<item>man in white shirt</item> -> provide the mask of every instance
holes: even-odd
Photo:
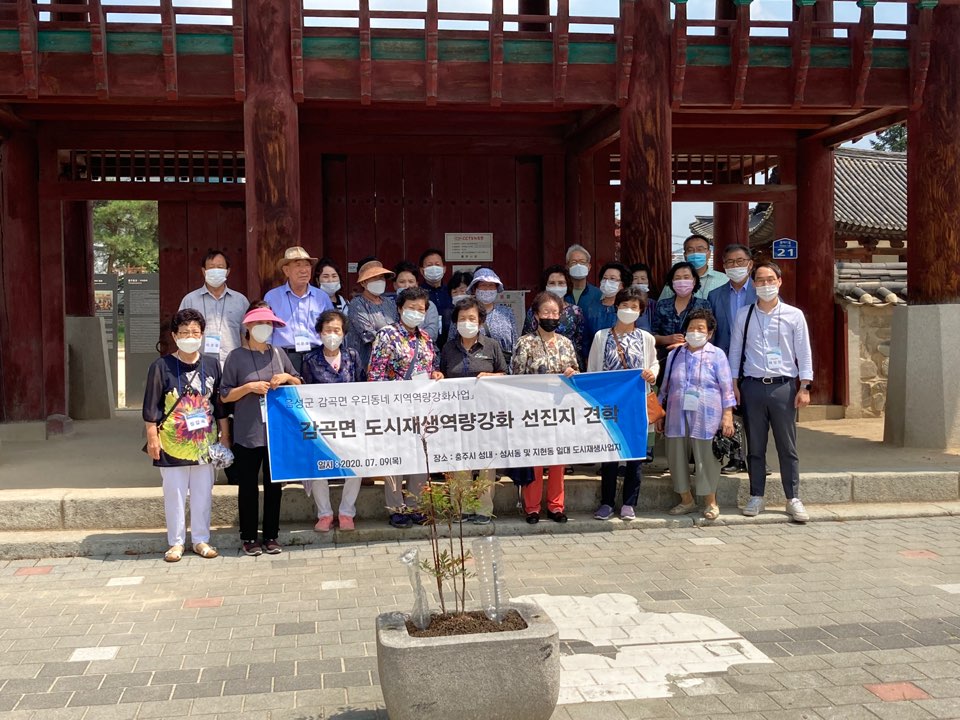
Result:
[[[700,277],[700,286],[694,296],[706,300],[711,291],[729,282],[728,276],[724,273],[715,270],[710,267],[711,251],[710,242],[704,237],[700,235],[691,235],[684,242],[683,247],[685,260],[693,265]],[[660,295],[660,299],[674,297],[674,291],[666,285]]]
[[[737,380],[735,386],[738,402],[743,411],[749,455],[750,498],[742,513],[751,518],[764,510],[765,464],[768,433],[772,427],[778,455],[782,482],[787,504],[787,512],[795,522],[806,522],[809,517],[799,497],[799,462],[796,445],[796,411],[810,403],[810,390],[813,379],[812,355],[807,324],[802,311],[778,299],[781,282],[781,269],[773,262],[759,263],[752,273],[758,299],[756,304],[741,308],[737,314],[730,345],[730,366]]]
[[[240,332],[242,320],[250,304],[243,294],[229,288],[226,283],[230,273],[230,265],[226,256],[221,250],[211,249],[202,259],[201,266],[204,282],[202,286],[184,296],[177,310],[194,309],[203,314],[206,324],[202,353],[219,356],[221,368],[228,354],[233,350],[241,346]]]

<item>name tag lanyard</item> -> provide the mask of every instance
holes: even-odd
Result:
[[[201,409],[193,409],[186,411],[183,415],[187,430],[192,432],[200,430],[205,430],[209,429],[210,421],[205,410]],[[202,391],[197,393],[204,397],[203,391],[204,387],[203,363],[201,354],[200,364],[199,368],[195,371],[192,379],[186,375],[187,390],[196,389],[193,384],[199,376],[199,383]],[[180,359],[177,356],[178,369],[177,373],[178,391],[181,397],[183,396],[183,386],[181,380],[181,372],[182,368]]]
[[[210,354],[219,354],[222,341],[222,326],[224,317],[227,295],[225,291],[223,295],[219,300],[215,299],[214,302],[220,305],[220,309],[219,316],[216,321],[216,335],[211,334],[205,335],[205,346],[204,351]],[[205,293],[202,298],[204,317],[209,318],[211,317],[207,310],[207,296]]]
[[[702,388],[702,376],[704,361],[703,352],[702,348],[698,353],[694,353],[687,349],[686,351],[690,357],[696,359],[699,364],[697,370],[697,388],[695,389],[690,387],[690,373],[686,373],[683,397],[683,405],[682,409],[686,412],[695,412],[699,410],[701,397],[700,388]],[[688,421],[684,414],[684,423]]]
[[[174,356],[177,361],[177,372],[178,392],[181,397],[183,394],[183,388],[181,376],[186,379],[187,390],[193,389],[202,395],[204,387],[203,378],[203,356],[201,353],[199,368],[194,371],[192,379],[187,373],[182,373],[182,364],[180,358],[175,354]],[[199,378],[199,384],[201,389],[198,392],[193,383]]]
[[[266,395],[259,395],[259,402],[261,421],[265,423],[267,414],[266,403]],[[260,373],[260,369],[257,364],[257,359],[256,355],[252,349],[247,348],[251,355],[251,360],[259,382],[263,382],[264,380]],[[273,364],[274,358],[278,356],[275,348],[270,348],[271,353],[268,367],[271,373],[271,378],[273,373]],[[280,363],[280,369],[282,372],[282,363]]]
[[[782,367],[782,335],[781,331],[782,321],[782,304],[778,303],[776,319],[776,328],[777,344],[776,348],[772,348],[769,344],[768,339],[768,332],[773,321],[772,315],[764,321],[765,312],[758,315],[763,345],[764,369],[781,371]]]

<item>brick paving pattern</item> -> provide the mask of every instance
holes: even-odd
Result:
[[[628,596],[642,613],[686,613],[701,616],[721,635],[720,623],[764,654],[770,661],[735,664],[722,672],[692,673],[668,685],[665,697],[560,705],[554,716],[558,720],[697,717],[748,720],[960,719],[960,526],[954,517],[899,520],[647,530],[502,538],[510,595]],[[204,560],[187,553],[179,564],[167,564],[157,555],[0,562],[0,720],[77,720],[171,718],[289,720],[385,718],[376,669],[374,619],[378,612],[409,609],[413,602],[404,568],[396,559],[410,543],[397,541],[353,546],[290,548],[282,556],[238,557],[227,547],[220,559]]]

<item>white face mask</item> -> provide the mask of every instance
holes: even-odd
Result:
[[[272,336],[274,328],[273,328],[272,324],[258,324],[250,328],[250,336],[256,341],[263,344],[268,343]]]
[[[445,270],[443,266],[431,266],[423,269],[422,273],[425,279],[431,282],[437,282],[441,280],[444,274]]]
[[[476,293],[476,297],[478,301],[484,304],[491,304],[495,302],[499,294],[497,290],[478,290]]]
[[[607,298],[615,296],[619,291],[621,287],[621,283],[613,280],[603,280],[600,285],[600,289],[603,296]]]
[[[634,323],[640,316],[640,312],[629,308],[622,308],[617,311],[617,317],[619,321],[627,325]]]
[[[779,293],[779,287],[775,285],[768,285],[764,286],[756,287],[757,294],[759,298],[766,301],[770,301],[777,298]]]
[[[325,283],[321,283],[320,286],[323,291],[329,295],[333,295],[338,292],[341,288],[341,282],[327,282]]]
[[[732,282],[739,283],[745,280],[749,273],[749,269],[746,267],[733,267],[725,270],[725,273]]]
[[[567,293],[567,285],[555,286],[549,286],[545,289],[549,292],[559,297],[564,297]]]
[[[213,288],[217,288],[221,286],[226,282],[228,270],[223,268],[212,268],[204,271],[204,275],[206,284]]]
[[[452,301],[455,305],[456,304],[461,301],[467,299],[468,295],[454,295],[456,296],[452,296]]]
[[[401,314],[401,319],[406,326],[415,328],[420,326],[425,319],[425,313],[409,309],[404,309]]]
[[[707,341],[707,334],[699,332],[687,332],[685,336],[685,340],[690,347],[699,348],[705,345]]]
[[[321,334],[321,340],[323,344],[327,349],[332,351],[338,349],[342,343],[343,339],[343,336],[335,333]]]
[[[589,272],[589,268],[587,265],[578,263],[569,268],[569,273],[573,278],[577,279],[581,279],[586,278]]]
[[[471,339],[477,336],[479,332],[479,324],[469,321],[457,322],[457,328],[459,335],[467,339]]]
[[[649,293],[649,284],[637,283],[632,286],[632,287],[641,291],[645,293]]]
[[[371,281],[366,284],[366,290],[374,296],[380,296],[386,289],[386,280],[374,280],[376,281]]]
[[[202,344],[202,339],[190,337],[188,338],[176,338],[176,345],[180,351],[186,354],[192,354],[198,352]]]

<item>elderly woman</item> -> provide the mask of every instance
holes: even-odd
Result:
[[[720,477],[720,463],[713,453],[713,440],[719,428],[727,438],[734,434],[733,409],[736,404],[729,362],[723,351],[709,342],[716,329],[716,320],[710,309],[694,309],[687,318],[684,344],[671,352],[666,362],[666,368],[660,399],[666,411],[666,417],[657,422],[657,429],[665,434],[667,455],[675,490],[681,497],[681,502],[669,511],[674,516],[697,511],[696,502],[691,492],[689,458],[692,453],[695,465],[697,495],[705,497],[704,519],[716,520],[720,513],[716,500],[716,493]]]
[[[600,281],[601,301],[588,304],[584,311],[584,322],[585,326],[583,356],[588,358],[595,335],[598,331],[612,327],[617,321],[617,309],[616,298],[621,290],[631,286],[632,277],[626,266],[616,262],[610,262],[603,265],[600,272]]]
[[[238,484],[238,509],[242,552],[249,556],[282,553],[282,547],[279,541],[279,531],[282,485],[271,481],[266,434],[266,394],[282,385],[299,385],[301,381],[285,350],[271,344],[274,329],[283,326],[283,322],[264,302],[255,302],[243,318],[243,325],[247,337],[245,346],[232,351],[226,360],[220,392],[224,402],[234,403],[234,431],[233,446]],[[259,498],[259,479],[261,467],[263,471],[263,492],[262,543],[258,542]]]
[[[543,291],[535,297],[531,307],[536,330],[521,337],[514,350],[511,369],[513,374],[562,374],[569,377],[577,372],[578,358],[573,343],[566,337],[557,332],[564,306],[564,300],[554,293]],[[568,521],[564,511],[564,464],[548,467],[547,498],[547,516],[559,524]],[[527,523],[534,524],[539,522],[543,491],[543,467],[533,467],[533,481],[522,488]]]
[[[173,354],[162,356],[152,363],[148,371],[142,410],[147,440],[146,451],[161,472],[169,549],[163,557],[168,562],[177,562],[182,558],[186,537],[185,503],[189,493],[192,549],[202,558],[216,558],[219,552],[209,545],[214,468],[204,460],[206,449],[218,440],[218,426],[224,443],[229,445],[229,431],[223,405],[219,397],[221,374],[218,357],[212,355],[202,356],[200,352],[206,323],[202,314],[195,309],[184,309],[175,314],[170,327],[177,349]]]
[[[396,304],[400,319],[397,323],[383,327],[377,332],[373,345],[368,372],[368,381],[408,380],[425,375],[438,381],[444,375],[438,370],[439,360],[435,345],[421,327],[426,317],[429,299],[427,291],[418,287],[401,290],[397,297]],[[406,476],[385,476],[385,504],[391,513],[389,524],[396,528],[410,528],[414,522],[423,522],[422,514],[407,512],[407,503],[403,491],[404,479],[411,504],[414,508],[427,480],[426,473]]]
[[[488,319],[484,306],[476,298],[468,297],[455,304],[452,317],[452,328],[456,328],[456,336],[452,335],[440,354],[440,370],[445,378],[488,377],[505,375],[508,367],[500,344],[496,339],[484,335],[481,330]],[[493,514],[493,500],[496,478],[496,468],[488,468],[477,471],[478,477],[487,487],[480,497],[477,513],[466,518],[476,524],[488,524]],[[469,483],[474,475],[471,470],[453,472],[453,481],[457,483]]]
[[[665,285],[673,291],[674,296],[663,298],[656,303],[652,325],[652,333],[655,337],[662,369],[664,360],[669,351],[684,345],[685,341],[683,331],[688,315],[696,309],[709,309],[709,302],[694,296],[700,286],[700,276],[692,264],[683,260],[673,265],[666,275]]]
[[[418,286],[417,277],[418,268],[410,261],[402,261],[394,267],[394,279],[393,284],[396,295],[406,289]],[[441,317],[435,304],[428,299],[428,304],[426,316],[421,328],[436,345],[441,332]]]
[[[347,317],[337,309],[323,313],[318,319],[316,330],[322,341],[322,348],[312,352],[304,358],[302,381],[306,384],[363,382],[365,373],[356,350],[342,346],[348,324]],[[316,504],[318,521],[315,526],[316,532],[327,533],[333,528],[334,517],[330,501],[329,483],[328,479],[304,480],[304,491],[313,498]],[[356,502],[360,490],[361,478],[353,476],[345,479],[338,512],[338,527],[343,531],[355,530]]]
[[[547,267],[541,275],[540,292],[546,291],[561,299],[562,307],[560,319],[556,332],[570,340],[574,347],[579,359],[582,350],[584,327],[584,319],[583,310],[576,304],[568,302],[565,298],[573,287],[573,281],[565,265],[553,265]],[[532,308],[527,312],[523,328],[523,334],[534,333],[537,328],[537,321]]]
[[[636,288],[642,291],[647,299],[645,303],[647,311],[643,313],[639,322],[639,328],[652,332],[652,318],[654,314],[656,302],[654,300],[657,296],[657,289],[651,281],[651,271],[648,265],[644,263],[637,263],[630,266],[632,277],[632,287]]]
[[[653,335],[637,327],[645,308],[645,293],[630,287],[620,291],[616,297],[616,321],[613,327],[598,331],[593,341],[587,365],[588,372],[628,369],[641,369],[644,380],[650,385],[655,382],[659,368]],[[640,459],[626,462],[620,516],[622,520],[634,520],[642,477]],[[613,518],[619,462],[606,462],[601,465],[601,504],[594,516],[597,520],[609,520]],[[646,402],[643,396],[636,402]]]
[[[480,334],[498,342],[508,365],[513,348],[518,338],[517,322],[512,309],[507,306],[495,304],[499,295],[504,289],[503,283],[491,268],[478,268],[474,274],[468,289],[469,292],[483,310],[484,319],[480,324]],[[458,339],[457,320],[451,322],[449,337],[452,341]]]
[[[331,258],[324,257],[319,260],[314,269],[312,284],[319,288],[327,294],[334,308],[345,314],[348,312],[348,302],[342,293],[341,274]]]
[[[374,259],[361,264],[358,274],[358,283],[362,289],[362,293],[353,299],[349,305],[350,328],[347,337],[347,345],[357,351],[362,366],[366,367],[370,360],[371,346],[378,331],[382,328],[397,322],[396,305],[387,298],[382,297],[386,290],[386,280],[393,278],[393,273],[382,266],[380,262]]]

